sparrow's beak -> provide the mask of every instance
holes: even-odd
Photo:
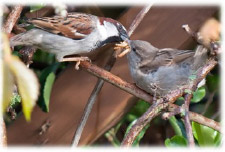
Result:
[[[122,41],[125,41],[129,40],[129,35],[128,37],[127,33],[121,33],[120,37]]]

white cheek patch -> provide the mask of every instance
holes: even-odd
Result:
[[[100,22],[97,23],[97,24],[100,34],[103,39],[106,39],[107,37],[107,33],[106,29],[104,25],[100,25]],[[105,21],[104,20],[104,22],[105,22]]]
[[[116,27],[116,26],[111,23],[105,21],[104,20],[103,25],[100,25],[99,21],[97,25],[98,26],[100,33],[101,36],[103,40],[107,39],[108,37],[119,36],[119,33]]]

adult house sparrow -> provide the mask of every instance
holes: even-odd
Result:
[[[196,50],[181,50],[173,49],[169,48],[161,49],[156,48],[149,43],[145,41],[138,40],[130,41],[132,47],[131,52],[127,54],[130,71],[132,77],[137,86],[141,88],[147,92],[155,96],[160,96],[162,97],[167,94],[174,90],[179,88],[180,86],[187,85],[191,75],[194,75],[199,68],[203,66],[208,57],[207,53],[207,49],[202,46],[198,46]]]
[[[34,28],[26,32],[19,34],[15,36],[10,39],[10,45],[15,46],[19,45],[32,46],[36,47],[48,52],[55,54],[58,61],[77,61],[90,60],[86,57],[81,57],[65,58],[65,56],[78,54],[87,53],[96,49],[108,43],[114,42],[118,42],[128,40],[127,32],[123,25],[117,21],[110,18],[100,17],[88,14],[82,13],[68,13],[66,17],[60,16],[47,17],[37,18],[31,19],[27,21],[29,24],[33,24],[36,28]]]

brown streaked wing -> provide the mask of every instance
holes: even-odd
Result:
[[[71,14],[70,12],[67,17],[57,16],[51,17],[47,17],[32,19],[27,22],[29,22],[33,24],[37,27],[43,29],[52,33],[61,35],[74,39],[82,39],[92,32],[92,31],[94,28],[93,22],[90,16],[86,14],[80,13],[75,13]]]

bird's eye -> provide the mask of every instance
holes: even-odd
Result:
[[[134,48],[133,47],[133,51],[136,53],[137,50]]]

